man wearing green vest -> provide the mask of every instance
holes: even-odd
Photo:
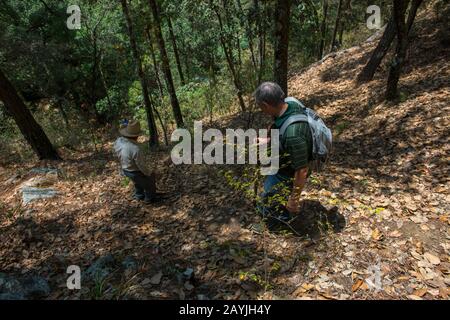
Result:
[[[298,213],[301,193],[306,183],[309,171],[309,163],[312,157],[312,148],[313,142],[308,122],[296,122],[289,125],[280,140],[280,168],[277,173],[266,177],[261,202],[258,208],[259,213],[270,221],[276,224],[276,220],[287,222],[291,220],[292,214]],[[254,93],[254,97],[257,105],[264,113],[272,117],[274,121],[271,127],[273,129],[280,129],[283,124],[291,115],[305,113],[303,107],[295,102],[285,102],[285,94],[278,84],[271,82],[264,82],[258,87]]]

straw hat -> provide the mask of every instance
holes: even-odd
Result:
[[[130,120],[128,123],[128,125],[123,128],[122,127],[119,131],[122,136],[127,137],[132,137],[130,138],[138,137],[141,133],[141,127],[139,121],[134,120]]]

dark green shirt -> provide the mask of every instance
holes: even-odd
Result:
[[[280,167],[278,174],[288,178],[292,178],[297,170],[308,166],[308,164],[311,160],[312,150],[312,137],[308,123],[302,122],[294,123],[289,126],[286,131],[280,142],[283,148],[280,151]],[[288,108],[281,116],[274,119],[274,129],[280,129],[285,120],[290,116],[294,114],[305,114],[301,106],[294,102],[288,102]]]

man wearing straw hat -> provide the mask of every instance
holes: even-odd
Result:
[[[149,171],[144,164],[145,162],[144,156],[137,143],[137,139],[142,134],[140,124],[137,120],[131,120],[126,124],[122,125],[119,131],[121,135],[114,143],[114,150],[119,160],[123,174],[134,182],[135,190],[133,197],[135,199],[143,201],[148,204],[157,202],[161,200],[161,194],[156,192],[155,174]]]

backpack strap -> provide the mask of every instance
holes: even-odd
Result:
[[[306,115],[302,114],[295,114],[290,116],[286,119],[279,130],[280,134],[280,137],[284,137],[283,136],[289,126],[294,123],[299,122],[308,122],[308,118]]]
[[[285,101],[286,103],[291,102],[293,102],[299,105],[304,109],[306,109],[306,108],[303,104],[302,102],[301,102],[297,99],[293,97],[287,97],[286,99],[285,97]]]

